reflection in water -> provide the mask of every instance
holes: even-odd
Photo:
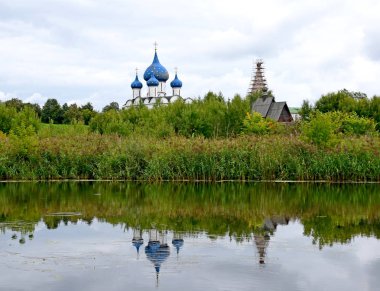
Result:
[[[173,246],[176,248],[177,254],[177,255],[179,254],[179,250],[183,247],[184,244],[183,233],[178,232],[174,232],[174,235],[172,241]]]
[[[279,225],[288,225],[289,221],[289,219],[283,216],[273,216],[275,217],[265,219],[262,228],[257,231],[258,232],[253,234],[254,240],[255,243],[258,251],[259,257],[259,263],[261,264],[265,264],[265,262],[266,250],[269,244],[270,236],[276,229],[278,224]]]
[[[163,273],[185,267],[197,274],[191,267],[195,260],[198,264],[204,260],[215,270],[225,270],[225,265],[221,261],[232,262],[237,274],[244,274],[245,270],[252,271],[254,266],[265,266],[262,271],[276,267],[274,251],[282,248],[276,241],[279,232],[285,232],[296,224],[303,240],[312,248],[326,252],[326,246],[339,247],[342,243],[349,249],[354,238],[380,238],[380,194],[378,185],[263,184],[174,184],[146,185],[122,183],[82,183],[24,184],[0,184],[0,231],[5,235],[0,235],[0,240],[3,244],[0,253],[3,259],[13,263],[19,254],[23,256],[16,268],[28,261],[32,269],[36,260],[35,253],[40,251],[37,246],[51,250],[58,244],[54,254],[44,253],[50,258],[57,258],[56,264],[70,256],[80,260],[82,253],[75,253],[76,249],[66,252],[58,243],[66,236],[74,241],[73,245],[80,247],[76,239],[88,235],[81,232],[88,231],[104,225],[120,226],[128,232],[129,248],[125,248],[125,236],[116,242],[123,244],[122,250],[129,249],[132,263],[124,256],[120,266],[125,267],[133,263],[136,268],[142,268],[147,259],[150,271],[156,273],[157,287],[167,289],[157,284],[160,276],[160,285],[166,284]],[[108,233],[102,235],[99,230],[100,240],[95,253],[89,255],[92,261],[99,258],[99,249],[112,253],[113,243],[105,243]],[[302,249],[291,245],[292,254],[296,259]],[[227,244],[235,240],[236,246],[223,247],[217,244],[220,240]],[[72,234],[68,231],[71,227],[82,230]],[[55,268],[53,264],[41,270],[45,272]],[[204,245],[200,246],[193,242],[199,239]],[[232,286],[218,290],[236,290]],[[207,278],[207,264],[201,266],[205,270]],[[185,290],[198,290],[190,286]],[[202,251],[202,246],[204,252],[201,256],[197,251]],[[241,252],[233,253],[239,247]],[[62,236],[55,238],[56,232]],[[278,228],[279,224],[287,227]]]
[[[159,275],[161,264],[168,258],[170,254],[170,250],[167,243],[167,231],[158,231],[155,229],[150,229],[149,232],[149,239],[148,244],[145,248],[145,253],[148,259],[152,262],[154,266],[156,271],[156,275],[157,285],[158,286]]]
[[[137,257],[139,257],[139,250],[141,246],[142,246],[144,242],[142,236],[142,231],[139,229],[137,228],[133,230],[133,234],[132,243],[133,245],[136,249],[137,253]]]

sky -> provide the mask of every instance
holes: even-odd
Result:
[[[43,105],[48,98],[55,98],[62,104],[66,102],[81,104],[91,102],[98,110],[113,101],[123,104],[132,96],[130,85],[135,75],[135,67],[139,68],[140,81],[143,73],[153,60],[154,42],[158,42],[158,55],[161,63],[170,73],[169,83],[174,77],[174,68],[178,66],[178,77],[183,81],[182,96],[195,98],[202,97],[209,91],[221,92],[227,101],[237,94],[245,96],[251,78],[254,60],[264,59],[266,80],[277,101],[287,101],[289,106],[300,106],[303,100],[315,101],[323,94],[345,88],[351,91],[361,91],[371,96],[380,94],[380,27],[378,19],[380,14],[380,0],[322,0],[318,1],[298,0],[229,0],[193,0],[189,1],[175,0],[147,1],[125,0],[0,0],[0,101],[15,98]],[[143,93],[148,89],[144,81]]]

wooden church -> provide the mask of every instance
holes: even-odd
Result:
[[[292,116],[286,102],[276,102],[274,97],[268,95],[268,89],[264,75],[263,60],[256,60],[256,69],[254,70],[248,91],[248,95],[253,94],[257,92],[261,92],[262,96],[253,103],[251,108],[252,112],[257,112],[261,114],[264,118],[269,118],[279,122],[292,122],[293,120]]]

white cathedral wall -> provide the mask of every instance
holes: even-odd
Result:
[[[158,92],[160,93],[164,93],[165,95],[166,91],[166,83],[164,82],[160,82],[159,87],[159,88]]]
[[[141,90],[141,89],[134,88],[133,91],[133,98],[140,97],[141,93],[140,94]]]
[[[148,95],[150,97],[157,97],[157,88],[158,90],[157,86],[151,86],[150,88],[149,86]]]
[[[180,96],[180,88],[173,88],[173,96]]]

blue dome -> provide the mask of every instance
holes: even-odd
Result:
[[[153,73],[147,82],[147,86],[149,87],[154,86],[159,86],[159,82],[154,75]]]
[[[159,81],[162,82],[166,82],[169,78],[169,74],[165,67],[161,65],[158,59],[157,52],[155,52],[153,63],[147,68],[144,74],[144,80],[147,81],[149,80],[152,74],[154,74],[155,78]]]
[[[182,86],[182,81],[179,80],[177,76],[177,72],[174,79],[170,84],[172,88],[181,88]]]
[[[144,86],[143,85],[139,80],[137,74],[135,79],[131,84],[131,88],[134,89],[140,89]]]

